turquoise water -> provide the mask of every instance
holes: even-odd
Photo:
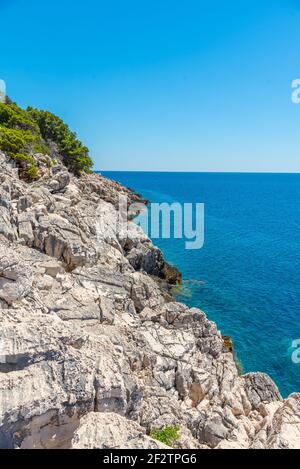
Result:
[[[153,202],[203,202],[205,206],[205,244],[201,250],[185,250],[184,240],[157,239],[153,240],[164,252],[167,259],[181,270],[184,280],[184,292],[177,298],[191,306],[197,306],[204,310],[210,319],[215,320],[223,334],[233,337],[236,352],[245,372],[254,371],[264,371],[274,379],[284,396],[300,390],[300,364],[294,364],[291,359],[292,340],[300,338],[300,180],[300,175],[284,174],[190,173],[178,173],[106,172],[107,176],[132,188]]]

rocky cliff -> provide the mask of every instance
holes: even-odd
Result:
[[[136,195],[116,183],[97,175],[72,176],[62,164],[44,170],[41,180],[29,183],[20,180],[15,163],[0,152],[0,448],[157,448],[165,446],[151,438],[151,431],[169,425],[180,425],[180,436],[175,444],[182,448],[300,448],[300,393],[283,400],[276,386],[268,376],[260,373],[240,375],[232,353],[217,328],[202,311],[176,302],[158,278],[168,278],[168,268],[161,253],[131,221],[126,239],[108,229],[116,216],[118,196],[121,192],[132,201],[139,200]]]

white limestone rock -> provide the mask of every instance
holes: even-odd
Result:
[[[161,448],[160,444],[148,438],[151,430],[169,425],[179,425],[181,437],[177,444],[182,448],[300,448],[300,397],[297,393],[283,400],[276,386],[269,377],[261,373],[251,373],[241,377],[233,355],[226,347],[217,326],[201,311],[176,302],[156,278],[164,276],[165,262],[160,252],[140,229],[129,223],[129,229],[125,237],[112,229],[116,220],[119,194],[127,195],[129,203],[140,201],[139,197],[118,184],[97,175],[84,175],[78,179],[71,175],[61,166],[31,185],[19,180],[16,165],[0,152],[0,448],[102,448],[113,447],[136,448]]]
[[[168,447],[162,443],[151,438],[145,434],[145,429],[141,427],[135,422],[127,419],[115,413],[108,413],[104,414],[94,413],[90,413],[81,419],[80,426],[73,437],[72,446],[73,449],[105,449],[109,448],[120,449],[168,449]]]

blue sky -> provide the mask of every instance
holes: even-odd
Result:
[[[0,0],[1,38],[0,77],[6,81],[8,94],[22,106],[31,105],[52,111],[65,119],[90,149],[97,170],[252,171],[300,171],[300,106],[291,102],[291,81],[300,77],[300,0],[119,0],[53,1]]]

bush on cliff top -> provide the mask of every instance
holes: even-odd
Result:
[[[35,121],[31,119],[27,112],[15,104],[16,103],[9,103],[0,103],[0,125],[7,128],[11,128],[30,131],[35,134],[39,134],[39,128]]]
[[[155,429],[151,432],[150,436],[154,439],[157,440],[170,447],[174,447],[176,443],[176,442],[180,437],[180,428],[177,424],[176,426],[167,426],[161,429]]]
[[[37,110],[30,107],[24,110],[8,99],[6,103],[0,103],[0,150],[1,150],[17,161],[19,167],[23,168],[29,179],[37,179],[39,175],[38,166],[33,156],[37,153],[52,156],[49,143],[53,141],[56,145],[64,163],[70,171],[77,175],[83,172],[91,172],[93,163],[89,155],[89,150],[78,140],[76,136],[60,118],[49,112]]]
[[[32,154],[39,152],[42,148],[42,143],[37,135],[32,134],[29,130],[12,129],[4,127],[0,127],[0,149],[18,162],[20,166],[24,165],[26,169],[25,170],[29,179],[38,179],[38,171],[37,166]]]
[[[93,163],[89,155],[89,150],[77,138],[76,134],[69,129],[68,125],[64,123],[62,119],[47,111],[38,110],[30,107],[28,107],[27,112],[31,119],[37,123],[42,136],[45,141],[53,141],[57,144],[59,152],[63,159],[64,164],[69,168],[69,170],[78,175],[82,172],[90,172],[93,165]]]

